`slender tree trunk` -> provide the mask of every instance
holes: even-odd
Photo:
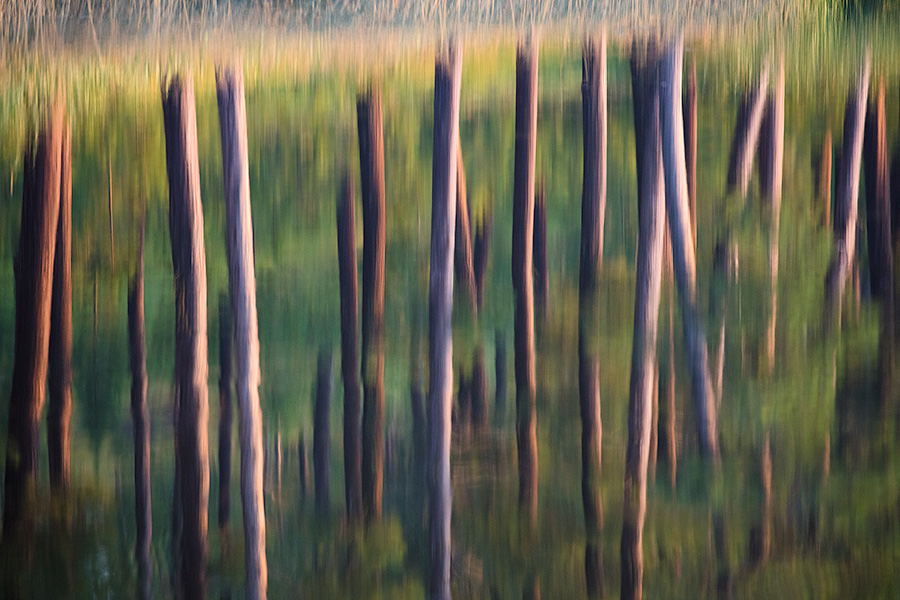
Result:
[[[477,303],[479,311],[483,304],[483,300],[489,243],[491,232],[491,218],[489,212],[484,212],[482,219],[476,226],[473,246],[475,281],[476,281]]]
[[[367,520],[381,518],[384,452],[384,314],[385,258],[385,197],[382,105],[380,92],[371,87],[365,95],[358,98],[357,105],[361,168],[364,239],[363,253],[362,320],[362,376],[364,395],[362,438],[362,489],[364,513]]]
[[[332,390],[332,380],[333,362],[331,349],[321,349],[318,358],[315,398],[314,425],[314,461],[316,494],[316,510],[321,516],[329,512],[330,494],[329,472],[330,468],[329,456],[330,442],[330,413]]]
[[[203,238],[203,216],[201,203],[194,95],[192,80],[176,75],[169,80],[162,93],[169,187],[169,217],[174,276],[176,319],[175,377],[177,417],[176,450],[180,457],[179,472],[180,514],[182,524],[180,586],[184,597],[195,598],[204,596],[206,588],[205,574],[208,554],[207,540],[209,475],[207,423],[208,415],[207,294],[205,252]]]
[[[548,307],[549,281],[547,259],[547,235],[545,187],[542,180],[539,192],[536,197],[535,206],[533,239],[534,265],[534,283],[536,299],[542,318],[546,318]]]
[[[832,153],[832,139],[831,130],[828,129],[824,137],[818,173],[818,195],[819,207],[817,207],[816,214],[820,215],[819,220],[820,227],[831,228],[831,213]]]
[[[361,519],[362,513],[360,401],[358,330],[356,236],[355,231],[355,208],[352,178],[345,172],[343,176],[341,194],[338,201],[337,219],[341,315],[341,368],[344,391],[344,413],[343,436],[345,471],[345,496],[347,515],[351,520]]]
[[[229,264],[229,281],[235,325],[236,386],[241,454],[241,491],[244,527],[246,582],[245,586],[247,598],[259,599],[267,596],[266,524],[263,496],[263,458],[262,415],[259,396],[260,373],[252,219],[250,198],[248,150],[243,76],[241,65],[230,67],[218,67],[216,75],[225,186],[227,255]],[[280,484],[280,463],[278,472]]]
[[[829,326],[836,320],[840,322],[841,300],[846,283],[850,277],[855,258],[859,183],[863,142],[865,110],[868,94],[870,67],[870,57],[866,55],[855,86],[848,94],[845,112],[843,142],[841,152],[833,220],[834,247],[825,282],[826,310],[826,319]]]
[[[144,225],[142,218],[135,271],[129,286],[128,297],[128,314],[130,365],[132,378],[131,395],[131,409],[133,425],[136,536],[135,555],[138,566],[139,594],[142,599],[151,599],[151,551],[152,523],[150,473],[150,426],[147,402],[147,385],[146,353],[144,321]]]
[[[56,492],[68,491],[70,476],[70,420],[72,409],[72,346],[73,342],[72,319],[71,247],[71,143],[69,127],[65,124],[61,150],[59,214],[56,236],[50,323],[48,389],[48,452],[51,487]]]
[[[534,38],[530,42],[520,43],[517,49],[516,82],[515,147],[512,252],[512,277],[516,297],[515,320],[515,363],[519,489],[520,508],[535,522],[537,513],[538,464],[536,435],[535,384],[535,360],[533,262],[534,201],[537,109],[538,42]]]
[[[638,175],[639,228],[634,326],[628,414],[628,443],[626,453],[625,478],[621,548],[621,598],[639,599],[642,595],[643,557],[642,540],[646,506],[647,473],[651,432],[652,400],[656,359],[656,340],[661,284],[663,234],[665,222],[665,206],[663,196],[663,170],[660,141],[660,92],[662,86],[657,87],[657,53],[654,42],[650,41],[645,47],[632,46],[632,85],[635,105],[636,137],[641,140],[637,157]],[[680,90],[671,91],[680,95]]]
[[[450,459],[452,392],[452,337],[451,320],[453,297],[454,238],[457,192],[457,165],[459,137],[458,128],[462,62],[460,48],[452,40],[447,47],[439,50],[435,63],[434,132],[430,269],[429,284],[429,356],[430,382],[428,395],[429,411],[429,514],[430,570],[429,594],[432,599],[450,600],[451,527],[452,493],[450,475]]]
[[[457,149],[457,187],[454,270],[462,292],[466,294],[473,310],[477,310],[477,286],[474,262],[472,236],[470,222],[470,211],[467,199],[466,177],[462,158],[461,145]]]
[[[756,153],[765,108],[769,75],[769,69],[767,64],[761,72],[757,86],[750,95],[743,100],[737,118],[733,143],[730,156],[727,183],[728,191],[738,189],[742,198],[746,198],[750,181],[753,159]]]
[[[473,359],[471,387],[471,420],[473,428],[476,432],[482,432],[487,422],[487,383],[484,360],[484,347],[479,343],[474,352]]]
[[[227,294],[221,293],[219,299],[220,372],[219,385],[220,413],[219,432],[219,501],[218,524],[221,530],[227,530],[230,522],[232,426],[233,416],[232,404],[233,352],[234,326],[230,300]]]
[[[691,242],[681,102],[681,82],[683,51],[683,33],[679,35],[661,57],[659,78],[660,94],[659,103],[661,138],[666,187],[665,198],[672,245],[675,276],[679,292],[685,341],[690,369],[700,445],[702,453],[715,459],[718,455],[717,418],[708,361],[706,337],[697,310],[696,266],[694,248]]]
[[[684,97],[683,115],[684,123],[688,194],[691,219],[692,239],[696,254],[697,223],[697,210],[696,177],[697,155],[697,77],[696,60],[692,58],[686,91]]]
[[[45,398],[45,384],[48,368],[48,350],[50,337],[53,272],[59,215],[62,150],[65,137],[62,102],[58,100],[42,124],[34,146],[29,145],[25,151],[22,207],[19,246],[14,265],[15,279],[16,317],[12,387],[9,405],[3,519],[3,538],[5,543],[22,534],[30,536],[33,526],[39,451],[39,424]]]
[[[891,236],[890,167],[887,146],[886,116],[885,109],[885,85],[882,77],[879,81],[875,98],[869,101],[864,140],[866,189],[867,229],[869,264],[872,294],[886,303],[891,301],[893,290],[893,249]]]
[[[771,298],[767,328],[766,345],[767,366],[770,374],[774,370],[777,314],[777,299],[779,256],[780,215],[782,195],[784,139],[784,107],[785,85],[784,58],[782,54],[779,60],[774,88],[770,93],[767,102],[765,122],[766,123],[764,163],[762,170],[763,175],[763,195],[768,201],[770,213],[769,254]]]

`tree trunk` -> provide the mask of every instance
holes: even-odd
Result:
[[[890,301],[893,291],[893,258],[892,254],[889,156],[888,158],[885,104],[885,88],[883,77],[879,82],[875,98],[869,101],[864,140],[866,189],[867,227],[868,250],[872,295],[886,303]]]
[[[663,234],[665,222],[665,208],[663,196],[663,169],[660,145],[660,93],[662,85],[657,86],[657,52],[652,40],[643,49],[634,44],[632,52],[632,85],[635,105],[636,137],[641,139],[640,152],[637,156],[638,172],[639,232],[636,271],[636,293],[628,417],[628,442],[626,454],[622,536],[621,541],[621,598],[641,599],[643,567],[642,537],[646,506],[647,471],[649,456],[653,388],[656,359],[656,341],[661,283]],[[680,87],[672,92],[680,95]]]
[[[152,521],[150,475],[150,427],[147,403],[147,379],[144,319],[144,224],[142,218],[134,277],[130,282],[128,294],[128,316],[130,363],[132,380],[131,393],[131,409],[133,425],[136,538],[135,551],[138,573],[140,598],[151,599],[151,553]]]
[[[457,147],[457,187],[454,270],[462,292],[466,294],[473,311],[477,311],[477,288],[473,252],[473,245],[470,221],[470,211],[467,199],[466,177],[462,157],[461,146]]]
[[[62,151],[65,138],[62,101],[57,101],[42,124],[34,146],[30,145],[25,150],[22,208],[19,247],[14,263],[16,310],[12,385],[9,405],[3,519],[4,542],[22,534],[30,536],[33,526],[39,451],[39,425],[45,397],[51,318],[53,271],[59,216]]]
[[[865,110],[868,94],[870,67],[870,57],[866,55],[854,89],[848,93],[845,112],[843,142],[841,152],[833,220],[834,247],[825,282],[826,310],[826,319],[829,326],[836,320],[840,322],[841,300],[846,283],[850,276],[855,259],[859,182],[863,142]]]
[[[707,343],[697,307],[696,268],[694,248],[691,240],[681,100],[681,82],[683,51],[683,34],[679,35],[664,54],[660,62],[659,90],[659,117],[666,188],[665,198],[672,245],[675,277],[679,292],[685,341],[691,375],[701,452],[715,459],[718,455],[717,418],[707,353]]]
[[[491,232],[491,215],[486,211],[482,216],[482,220],[476,226],[473,246],[474,262],[474,268],[477,297],[477,306],[480,311],[483,304],[483,300],[489,243]]]
[[[534,39],[518,45],[516,65],[516,96],[512,260],[512,277],[516,297],[515,320],[515,377],[516,381],[517,437],[520,509],[535,522],[537,514],[538,465],[536,431],[535,388],[535,363],[533,258],[534,203],[537,108],[538,42]]]
[[[176,451],[179,455],[179,510],[182,525],[180,584],[182,596],[191,598],[204,597],[206,588],[205,575],[208,551],[207,542],[207,514],[209,487],[208,439],[207,434],[208,414],[207,297],[205,252],[203,238],[203,216],[201,202],[194,93],[191,79],[176,75],[169,80],[162,93],[169,188],[169,221],[173,264],[176,317],[175,336],[175,387],[177,414]]]
[[[362,322],[362,376],[364,391],[362,438],[362,489],[364,514],[367,520],[381,518],[384,456],[384,323],[385,249],[385,195],[382,104],[380,93],[371,87],[364,96],[357,99],[358,129],[360,149],[364,238],[363,251]]]
[[[329,460],[330,440],[330,411],[332,391],[332,380],[333,362],[331,349],[321,349],[318,358],[316,385],[314,419],[314,446],[313,450],[316,493],[316,510],[321,515],[328,514],[330,499],[329,478],[330,464]]]
[[[50,324],[48,388],[48,451],[51,488],[58,492],[65,492],[69,489],[70,473],[70,421],[72,409],[72,349],[73,341],[72,318],[71,245],[71,142],[69,128],[67,124],[64,128],[61,152],[59,214],[56,237]]]
[[[744,98],[739,109],[735,127],[734,138],[730,154],[727,184],[729,192],[738,189],[742,198],[746,198],[750,181],[753,160],[759,139],[766,101],[769,73],[768,64],[761,72],[757,86],[749,96]]]
[[[233,375],[233,352],[232,345],[234,337],[234,326],[230,301],[226,293],[221,293],[219,299],[220,372],[219,385],[220,413],[219,432],[219,503],[218,524],[220,529],[227,530],[230,522],[231,473],[232,423],[233,419],[231,387]]]
[[[343,423],[345,474],[345,498],[348,519],[359,520],[362,516],[360,401],[357,292],[357,267],[354,194],[352,179],[346,171],[343,175],[341,194],[338,201],[337,216],[338,247],[341,317],[341,368],[344,390]]]
[[[685,136],[685,145],[687,176],[688,193],[691,221],[692,241],[696,252],[697,224],[696,170],[697,164],[697,77],[696,60],[692,58],[687,86],[684,97],[683,113]]]
[[[437,599],[450,599],[451,525],[452,493],[450,475],[450,452],[453,379],[452,374],[452,333],[451,322],[453,295],[454,238],[457,192],[458,127],[462,63],[460,48],[452,40],[447,47],[439,50],[435,63],[434,133],[430,268],[429,287],[429,356],[430,382],[428,395],[429,411],[429,480],[430,598]]]
[[[546,211],[546,198],[544,185],[542,181],[539,193],[537,195],[534,208],[535,212],[534,217],[533,245],[534,259],[534,283],[536,299],[542,318],[546,318],[548,307],[549,284],[547,258],[547,234]]]
[[[777,313],[777,294],[778,282],[780,215],[782,196],[784,137],[784,107],[785,85],[784,58],[782,54],[779,60],[774,88],[770,93],[767,102],[765,123],[766,123],[764,165],[761,170],[764,175],[763,182],[763,196],[768,201],[770,212],[769,255],[771,297],[767,327],[766,346],[767,366],[770,374],[774,371]]]

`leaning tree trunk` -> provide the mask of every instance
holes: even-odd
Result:
[[[130,366],[132,379],[131,390],[131,409],[133,425],[136,538],[135,549],[141,598],[148,599],[152,597],[151,580],[151,553],[152,521],[150,475],[150,425],[147,401],[147,378],[144,318],[144,223],[142,218],[138,244],[135,272],[128,289],[128,321]]]
[[[638,170],[639,233],[636,271],[636,293],[628,417],[628,443],[626,451],[625,479],[621,547],[621,598],[641,599],[643,567],[642,537],[646,510],[647,476],[650,443],[653,388],[655,384],[656,344],[662,268],[662,253],[665,212],[659,117],[660,92],[662,86],[657,87],[657,61],[655,44],[651,41],[645,48],[633,47],[632,74],[635,115],[640,152],[637,157]]]
[[[534,523],[537,515],[538,463],[536,434],[534,304],[533,275],[533,256],[534,204],[537,109],[538,41],[534,39],[527,43],[522,43],[517,47],[514,182],[512,250],[512,278],[516,297],[515,320],[515,365],[519,486],[519,501],[521,510],[527,513]]]
[[[385,275],[385,195],[382,102],[380,93],[371,87],[366,94],[357,99],[358,129],[360,149],[364,238],[363,249],[362,322],[362,375],[364,394],[362,437],[362,490],[364,514],[367,520],[381,518],[384,457],[384,297]]]
[[[864,132],[864,122],[868,92],[870,68],[870,59],[867,53],[858,77],[855,89],[848,93],[845,112],[843,142],[841,151],[833,221],[834,248],[825,281],[826,317],[828,325],[840,318],[841,300],[846,283],[849,278],[855,259],[859,182]]]
[[[584,156],[581,221],[579,299],[579,338],[578,347],[580,407],[582,428],[581,447],[582,469],[582,495],[587,541],[585,551],[585,575],[589,597],[601,597],[604,585],[601,545],[603,518],[600,484],[602,431],[600,385],[600,355],[593,342],[597,328],[596,315],[596,293],[603,256],[603,233],[605,217],[607,168],[607,96],[606,35],[604,31],[599,37],[586,39],[583,47],[582,80],[583,136]]]
[[[320,350],[317,366],[314,415],[314,429],[313,456],[315,479],[315,498],[316,510],[321,516],[328,513],[330,501],[330,482],[329,478],[330,464],[329,452],[330,448],[330,411],[332,391],[332,378],[333,362],[331,348]]]
[[[229,282],[234,318],[236,370],[235,379],[238,409],[241,456],[241,488],[245,542],[246,596],[254,599],[265,598],[267,592],[266,527],[263,494],[263,457],[262,416],[258,389],[260,380],[259,347],[257,318],[252,220],[250,197],[244,85],[241,66],[218,68],[216,75],[225,186],[227,256],[229,264]]]
[[[61,151],[59,215],[56,236],[49,345],[48,400],[48,450],[50,482],[53,491],[68,491],[70,476],[70,420],[72,409],[72,348],[73,342],[72,313],[71,252],[71,139],[69,127],[65,125]]]
[[[337,224],[341,322],[341,369],[344,392],[343,417],[343,440],[345,471],[345,496],[347,515],[351,520],[359,520],[362,516],[360,401],[358,330],[357,269],[354,196],[352,178],[344,172],[337,210]]]
[[[208,444],[208,399],[207,296],[205,252],[203,238],[203,216],[201,202],[194,94],[192,80],[175,74],[164,87],[162,93],[169,189],[169,221],[173,264],[176,317],[175,334],[176,453],[179,457],[178,479],[179,501],[177,507],[181,522],[180,592],[187,598],[204,597],[206,588],[205,574],[208,552],[207,539],[209,479]]]
[[[41,127],[34,146],[29,145],[25,152],[22,207],[19,246],[14,265],[15,279],[16,317],[12,382],[8,419],[3,524],[4,542],[19,534],[29,535],[33,522],[39,452],[39,424],[45,398],[45,384],[48,368],[48,352],[51,324],[51,301],[60,199],[61,165],[64,139],[68,137],[64,130],[62,101],[57,101]]]
[[[890,167],[887,146],[885,99],[885,88],[883,77],[879,82],[875,98],[869,101],[864,140],[867,222],[867,234],[872,294],[886,304],[891,302],[893,293],[893,261],[892,250],[890,190]]]
[[[697,303],[695,254],[691,236],[681,99],[683,47],[683,33],[663,53],[660,62],[659,85],[659,119],[666,189],[665,198],[672,245],[674,269],[681,307],[683,327],[690,371],[701,453],[716,459],[718,451],[717,421],[712,383],[709,369],[705,334],[698,313]]]
[[[453,299],[454,238],[457,191],[456,175],[459,138],[458,127],[462,63],[460,47],[452,40],[446,48],[439,50],[435,65],[434,134],[429,302],[429,357],[430,379],[428,396],[429,440],[429,482],[430,598],[450,600],[451,524],[452,493],[450,475],[450,453],[453,380],[452,371],[452,336],[451,319]]]
[[[769,73],[768,64],[761,72],[757,86],[750,95],[743,100],[739,110],[735,128],[734,139],[729,160],[727,186],[729,191],[738,189],[742,198],[746,198],[750,181],[753,160],[755,156],[765,110]]]
[[[220,415],[219,430],[219,485],[218,508],[218,527],[226,533],[230,522],[231,478],[231,461],[233,418],[231,386],[233,375],[233,354],[232,345],[234,337],[234,328],[230,300],[226,294],[222,293],[219,298],[220,377],[219,382]]]

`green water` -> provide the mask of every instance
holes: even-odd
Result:
[[[870,297],[865,232],[866,185],[860,184],[859,300],[847,289],[840,331],[823,332],[824,282],[832,247],[832,231],[822,225],[816,184],[825,131],[831,129],[835,154],[841,149],[844,103],[867,46],[873,53],[872,85],[885,78],[889,153],[899,157],[897,33],[891,29],[753,40],[736,50],[720,37],[688,39],[685,64],[695,63],[698,77],[697,251],[700,310],[713,359],[723,312],[727,315],[720,428],[722,466],[710,466],[698,454],[679,312],[674,312],[678,466],[674,490],[663,450],[650,476],[644,542],[645,598],[892,598],[900,594],[900,455],[898,369],[878,306]],[[246,49],[248,133],[262,377],[260,392],[268,453],[265,494],[270,598],[424,598],[428,577],[426,490],[416,465],[410,405],[411,347],[425,362],[432,159],[433,51],[425,44],[373,55],[299,60],[289,52],[268,62]],[[153,512],[152,583],[156,597],[173,596],[172,562],[174,303],[164,139],[157,73],[167,62],[139,54],[116,61],[80,57],[59,68],[42,60],[5,71],[0,150],[0,211],[0,453],[5,452],[15,313],[13,263],[19,236],[23,143],[31,133],[28,116],[52,72],[63,73],[72,128],[74,375],[71,496],[61,507],[49,503],[44,430],[34,553],[5,566],[25,597],[137,597],[133,472],[126,302],[141,212],[146,211],[146,318],[152,446],[151,477]],[[488,376],[489,429],[481,436],[453,433],[453,587],[455,597],[512,598],[538,587],[543,598],[585,597],[578,371],[578,274],[582,169],[580,37],[553,37],[540,48],[537,175],[546,192],[550,301],[537,315],[537,425],[539,479],[537,527],[532,532],[518,513],[511,259],[516,48],[509,40],[465,48],[459,129],[473,222],[492,218],[483,308],[476,319],[458,293],[454,310],[454,373],[469,373],[475,348],[483,345]],[[373,77],[384,98],[386,213],[385,339],[386,454],[383,520],[364,529],[344,523],[340,325],[335,207],[343,165],[360,184],[355,97]],[[617,597],[638,221],[629,41],[610,37],[608,184],[603,266],[591,342],[600,352],[604,596]],[[237,418],[234,427],[230,545],[217,527],[218,463],[218,295],[228,291],[221,153],[212,61],[201,53],[185,60],[194,73],[209,296],[210,595],[243,597]],[[783,50],[786,56],[784,174],[773,369],[768,369],[766,334],[771,314],[768,223],[760,195],[757,159],[746,203],[725,187],[739,98],[750,90],[765,60]],[[305,438],[310,469],[316,356],[323,346],[335,354],[329,516],[315,514],[312,489],[301,490],[298,438]],[[771,552],[764,564],[752,564],[752,539],[763,520],[762,450],[768,435],[772,467]],[[714,247],[727,233],[740,250],[736,277],[723,293],[713,271]],[[507,349],[505,411],[495,403],[495,344],[499,334]],[[659,364],[668,365],[670,284],[664,280],[660,319]],[[281,475],[276,474],[275,443],[281,437]],[[357,207],[358,249],[362,248],[361,210]]]

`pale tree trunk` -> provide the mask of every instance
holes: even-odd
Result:
[[[326,515],[329,509],[330,499],[330,482],[329,478],[330,462],[330,411],[332,391],[332,378],[333,362],[331,348],[320,350],[317,366],[314,417],[314,441],[313,454],[315,477],[315,500],[317,512],[321,515]]]
[[[252,220],[250,197],[248,151],[243,77],[241,66],[217,68],[216,78],[222,148],[226,212],[226,245],[229,268],[229,284],[234,318],[235,364],[235,386],[237,398],[241,455],[241,493],[243,510],[246,578],[245,589],[248,598],[265,598],[267,593],[266,527],[263,495],[263,459],[262,416],[259,395],[260,372]]]
[[[855,87],[848,94],[845,112],[843,141],[841,153],[834,211],[833,228],[834,243],[832,257],[825,280],[826,316],[826,326],[830,327],[836,321],[839,325],[843,290],[850,276],[855,259],[859,184],[864,133],[864,123],[868,93],[870,69],[870,58],[867,54],[859,73]]]
[[[175,308],[175,368],[176,444],[179,500],[177,510],[181,523],[180,594],[191,599],[204,596],[206,588],[205,574],[208,554],[207,538],[209,481],[208,444],[208,400],[207,295],[205,254],[203,238],[203,216],[201,202],[194,94],[192,80],[175,74],[165,85],[162,94],[169,188],[169,220],[174,274]]]
[[[22,205],[19,248],[14,261],[16,314],[12,384],[9,406],[4,497],[3,530],[4,545],[20,535],[30,536],[34,523],[34,510],[39,454],[39,425],[45,399],[52,297],[53,272],[60,200],[61,164],[64,130],[63,102],[58,99],[42,124],[34,146],[30,144],[25,150]]]
[[[632,52],[632,84],[635,108],[636,136],[641,142],[637,145],[639,222],[635,309],[628,414],[628,441],[626,455],[622,534],[621,539],[621,599],[639,599],[642,595],[643,558],[642,539],[646,507],[647,472],[650,446],[652,400],[656,359],[656,341],[661,284],[663,235],[665,223],[665,206],[663,196],[663,167],[660,147],[658,74],[655,44],[651,41],[642,48],[635,43]]]
[[[689,364],[701,452],[706,456],[717,458],[718,452],[717,419],[704,330],[698,314],[695,253],[691,239],[681,102],[681,85],[683,50],[683,34],[679,34],[678,39],[672,42],[661,57],[659,82],[660,90],[659,108],[662,150],[666,188],[666,206],[672,244],[673,263],[681,308],[686,350]]]
[[[537,111],[538,45],[536,39],[518,45],[516,64],[516,97],[512,261],[513,284],[516,297],[515,320],[515,361],[517,438],[520,508],[535,524],[537,515],[538,464],[536,432],[535,381],[535,358],[533,260],[534,201]]]
[[[358,130],[360,147],[363,217],[362,322],[362,374],[364,397],[362,435],[362,490],[364,514],[367,521],[381,518],[384,457],[384,313],[385,261],[385,194],[382,104],[380,93],[371,87],[365,94],[357,99]]]
[[[746,198],[751,177],[753,158],[755,156],[765,110],[769,73],[769,68],[767,64],[761,72],[757,86],[749,96],[743,99],[737,118],[733,143],[730,156],[727,184],[729,191],[738,189],[742,198]]]
[[[61,153],[59,215],[56,235],[49,346],[48,399],[48,415],[47,419],[49,472],[52,491],[65,492],[69,489],[70,473],[70,421],[72,409],[72,351],[73,339],[72,316],[71,247],[71,137],[68,124],[64,127]]]
[[[452,327],[454,238],[457,192],[457,165],[459,137],[458,128],[462,62],[460,48],[452,40],[447,47],[439,50],[435,64],[434,135],[429,293],[429,358],[430,380],[428,396],[429,443],[429,519],[430,563],[429,596],[434,599],[450,599],[451,525],[452,493],[450,475],[450,453],[453,380],[452,371]]]
[[[600,491],[602,426],[600,388],[600,353],[591,341],[598,325],[593,317],[596,313],[596,293],[603,256],[603,232],[605,219],[607,164],[607,92],[606,37],[605,31],[598,36],[586,39],[583,48],[582,81],[583,134],[584,156],[581,220],[579,297],[579,388],[582,429],[581,451],[582,463],[582,495],[587,541],[585,551],[585,575],[589,597],[601,597],[604,586],[604,576],[601,547],[603,520],[602,500]]]

